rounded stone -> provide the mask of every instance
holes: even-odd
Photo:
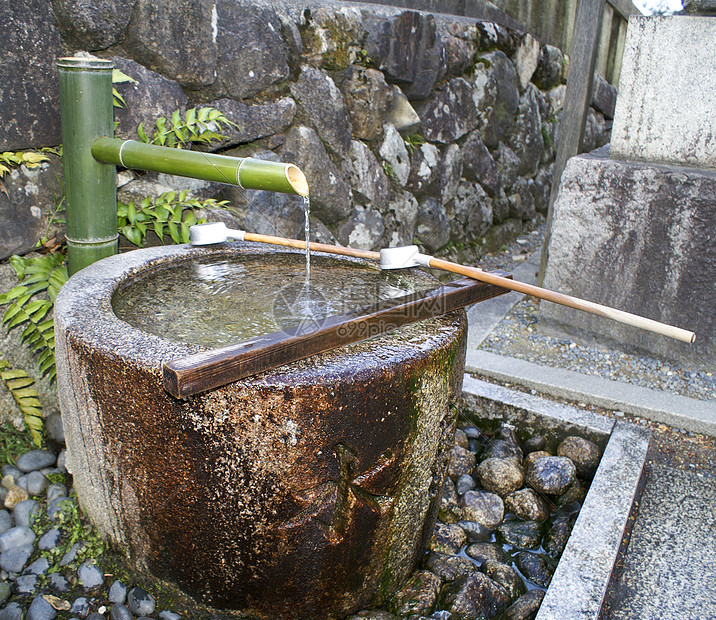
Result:
[[[89,600],[85,597],[77,597],[73,602],[70,609],[70,613],[72,613],[84,617],[88,615],[89,611]]]
[[[442,606],[453,614],[451,617],[458,618],[488,618],[499,617],[500,613],[510,604],[510,596],[504,587],[484,574],[478,572],[457,579],[453,582],[446,585],[441,594]]]
[[[55,593],[62,594],[68,592],[70,588],[70,584],[64,576],[59,573],[51,573],[49,576],[49,581],[50,587]]]
[[[480,463],[477,469],[476,476],[483,488],[499,495],[504,496],[522,487],[524,482],[524,475],[521,467],[512,458],[488,458]]]
[[[0,553],[16,547],[24,546],[28,545],[32,546],[36,538],[35,534],[28,526],[17,526],[12,528],[11,528],[0,535]]]
[[[504,587],[507,591],[511,601],[515,601],[520,596],[526,592],[526,587],[522,579],[516,571],[509,565],[499,562],[491,560],[486,560],[480,569],[489,577]]]
[[[469,542],[480,542],[488,540],[491,536],[491,530],[478,522],[462,520],[457,523],[465,532]]]
[[[533,452],[540,451],[544,450],[546,446],[546,438],[541,435],[533,435],[526,440],[523,444],[523,451],[525,455],[529,454]]]
[[[139,587],[134,587],[129,591],[127,600],[129,608],[133,614],[140,616],[145,615],[151,615],[154,611],[156,607],[156,599],[144,589]]]
[[[461,476],[471,474],[475,467],[476,463],[476,456],[469,450],[459,446],[454,446],[450,454],[450,463],[449,465],[448,474],[453,481],[457,481]]]
[[[586,480],[592,480],[600,462],[600,449],[596,444],[586,439],[575,436],[569,436],[557,447],[557,455],[568,458],[574,463],[578,476]]]
[[[532,489],[524,488],[507,495],[504,499],[505,507],[506,511],[511,512],[521,519],[531,521],[544,521],[549,515],[549,506],[545,500],[541,497]]]
[[[55,302],[58,384],[74,485],[87,516],[110,541],[123,545],[132,562],[212,606],[278,617],[287,613],[339,616],[400,585],[416,566],[439,508],[440,488],[433,486],[444,478],[457,410],[452,405],[459,395],[467,330],[463,310],[402,327],[391,333],[312,356],[182,400],[164,390],[162,363],[207,351],[205,347],[176,342],[136,329],[110,311],[113,292],[147,270],[240,258],[258,264],[278,260],[306,265],[302,253],[234,242],[213,247],[167,246],[140,250],[106,258],[75,274],[63,287]],[[344,263],[381,274],[376,264],[317,256],[311,267]],[[82,437],[104,436],[103,450],[89,458]],[[418,271],[410,271],[412,286],[433,286],[436,280]],[[304,556],[321,569],[315,579],[306,579]],[[364,578],[360,585],[344,566],[360,563]],[[123,484],[98,488],[97,481],[118,480]],[[330,593],[319,574],[331,573]]]
[[[53,453],[46,450],[33,450],[19,456],[16,461],[16,465],[19,470],[24,473],[27,473],[55,465],[57,458]]]
[[[67,497],[67,489],[65,485],[60,483],[53,483],[48,487],[46,497],[48,504],[58,499],[63,497]]]
[[[50,483],[49,481],[43,473],[39,471],[33,471],[28,474],[27,491],[30,496],[39,496],[46,490]]]
[[[490,560],[504,563],[508,559],[500,544],[488,542],[479,542],[469,545],[465,550],[466,554],[480,564]]]
[[[527,551],[521,551],[516,554],[515,559],[517,567],[524,576],[538,586],[546,588],[550,583],[552,575],[544,559],[538,554]]]
[[[33,547],[30,545],[23,545],[21,546],[15,546],[0,553],[0,569],[1,569],[10,573],[21,573],[27,564],[33,552]]]
[[[61,416],[59,412],[53,412],[45,419],[45,428],[50,437],[55,441],[61,444],[65,443],[64,429],[63,429]]]
[[[28,499],[18,503],[15,507],[13,515],[17,526],[31,527],[32,522],[41,512],[41,508],[37,501],[32,499]]]
[[[124,604],[126,600],[127,594],[127,587],[120,580],[115,580],[111,585],[109,589],[108,598],[109,602],[120,604]]]
[[[26,620],[54,620],[57,616],[57,611],[41,596],[37,596],[33,600],[28,609],[26,616]]]
[[[539,493],[551,495],[559,495],[566,491],[576,478],[576,468],[570,459],[563,457],[555,456],[557,457],[546,457],[537,460],[526,469],[525,478],[526,483]]]
[[[445,581],[452,581],[462,575],[468,574],[477,570],[475,564],[465,557],[441,553],[430,552],[424,561],[424,567]]]
[[[476,522],[489,530],[494,530],[502,521],[504,517],[504,505],[503,501],[497,494],[486,491],[468,491],[461,499],[464,520]]]
[[[414,573],[405,584],[394,596],[390,605],[394,612],[402,617],[414,615],[424,615],[429,614],[433,611],[441,584],[441,578],[426,569]]]
[[[100,569],[90,561],[86,561],[78,568],[78,576],[82,585],[85,590],[89,590],[97,587],[103,584],[104,576]]]
[[[464,531],[458,526],[454,524],[445,524],[438,522],[435,527],[428,547],[431,551],[449,554],[454,554],[458,552],[466,542],[467,537]]]
[[[110,616],[110,620],[133,620],[134,617],[131,611],[125,606],[121,604],[114,604],[111,609]]]
[[[520,549],[538,550],[540,546],[542,535],[541,525],[534,521],[511,521],[504,523],[498,527],[496,531],[497,539],[504,544],[508,544]]]
[[[38,548],[42,550],[50,550],[55,548],[59,543],[61,537],[61,533],[58,529],[52,528],[43,534],[38,542]]]
[[[0,612],[2,614],[0,617],[3,620],[22,620],[23,616],[23,609],[19,603],[12,601],[5,606]]]
[[[543,590],[537,589],[533,589],[519,597],[504,613],[501,620],[529,620],[535,618],[545,594]]]
[[[7,510],[0,510],[0,535],[2,534],[13,526],[13,518]]]
[[[525,470],[529,467],[536,461],[553,455],[548,452],[543,450],[539,450],[530,453],[524,458],[523,463],[523,469]]]
[[[456,489],[458,495],[464,495],[466,492],[474,489],[476,484],[474,478],[469,474],[463,474],[456,480]]]
[[[495,458],[502,459],[510,459],[515,460],[518,464],[522,464],[523,454],[522,450],[515,441],[508,439],[493,439],[488,446],[483,455],[483,459]]]

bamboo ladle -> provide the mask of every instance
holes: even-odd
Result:
[[[379,252],[312,242],[308,244],[311,251],[342,255],[380,261],[381,269],[396,269],[423,266],[439,269],[469,277],[481,281],[596,315],[688,343],[693,343],[696,337],[693,332],[613,308],[490,273],[478,268],[466,266],[420,253],[417,245],[383,249]],[[305,241],[230,229],[223,223],[210,223],[192,226],[190,230],[191,245],[206,245],[218,243],[233,239],[304,249],[307,245]]]

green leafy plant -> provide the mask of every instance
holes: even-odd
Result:
[[[15,464],[17,457],[33,448],[35,444],[27,427],[22,428],[18,428],[8,421],[0,426],[0,464]]]
[[[104,542],[93,526],[84,517],[79,507],[75,493],[73,488],[69,498],[61,502],[51,521],[46,512],[36,515],[31,523],[31,527],[38,537],[52,527],[58,529],[61,533],[60,542],[55,548],[41,551],[40,556],[46,558],[49,563],[48,573],[74,571],[86,560],[95,560],[103,556],[105,549]],[[77,543],[81,543],[73,560],[64,565],[59,564],[65,555]]]
[[[204,218],[196,218],[193,209],[221,208],[228,204],[227,201],[219,201],[212,199],[201,200],[188,198],[187,190],[180,192],[166,192],[153,199],[148,197],[141,201],[137,207],[133,201],[128,204],[118,202],[118,227],[120,234],[137,247],[143,247],[148,232],[152,231],[162,243],[166,234],[176,244],[189,242],[189,230],[192,225],[205,222]]]
[[[226,137],[220,133],[225,127],[236,127],[237,125],[231,121],[220,111],[212,107],[193,108],[186,111],[183,119],[180,110],[174,111],[169,121],[164,117],[159,117],[155,123],[155,128],[150,138],[142,124],[138,125],[137,132],[141,140],[146,143],[177,148],[184,148],[192,144],[205,143],[222,140]]]
[[[39,166],[42,162],[49,161],[49,157],[40,152],[32,151],[26,151],[22,152],[6,152],[0,153],[0,179],[10,171],[10,167],[15,166],[24,165],[28,168],[34,168]]]
[[[409,135],[404,139],[405,145],[411,156],[415,150],[427,142],[425,138],[421,135],[417,133]]]
[[[112,84],[131,83],[139,83],[135,79],[125,74],[118,69],[114,68],[112,72]],[[113,103],[114,107],[127,107],[124,99],[117,89],[113,86],[112,92],[113,94]]]
[[[64,255],[58,252],[39,256],[30,256],[26,257],[14,256],[9,260],[17,275],[19,284],[0,296],[0,305],[10,304],[1,320],[7,331],[23,325],[21,340],[36,354],[41,374],[53,381],[56,375],[54,351],[55,347],[54,340],[53,322],[51,311],[56,297],[68,276]]]
[[[395,171],[391,163],[386,161],[382,161],[382,166],[386,175],[392,180],[396,180],[397,178]]]
[[[8,360],[0,360],[0,378],[8,389],[23,415],[24,422],[31,435],[33,443],[39,448],[43,443],[43,420],[41,411],[42,407],[36,390],[32,386],[34,381],[24,370],[11,368]]]

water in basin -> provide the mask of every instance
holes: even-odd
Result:
[[[115,314],[121,319],[142,330],[176,342],[184,342],[210,347],[218,347],[288,328],[318,326],[323,318],[368,307],[379,301],[400,297],[415,291],[415,285],[411,284],[396,271],[382,271],[368,266],[314,255],[309,286],[307,281],[305,256],[297,253],[282,253],[271,256],[245,256],[224,259],[208,258],[174,263],[169,266],[149,269],[133,278],[113,295],[112,303]]]

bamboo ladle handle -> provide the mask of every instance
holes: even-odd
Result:
[[[469,277],[481,281],[596,315],[688,343],[693,343],[696,337],[694,332],[596,303],[496,275],[474,267],[470,267],[433,257],[418,255],[425,260],[403,266],[410,266],[420,264]],[[310,250],[373,260],[380,260],[381,256],[378,252],[312,242],[309,244]],[[245,240],[303,249],[307,246],[305,241],[245,232],[244,236]]]

